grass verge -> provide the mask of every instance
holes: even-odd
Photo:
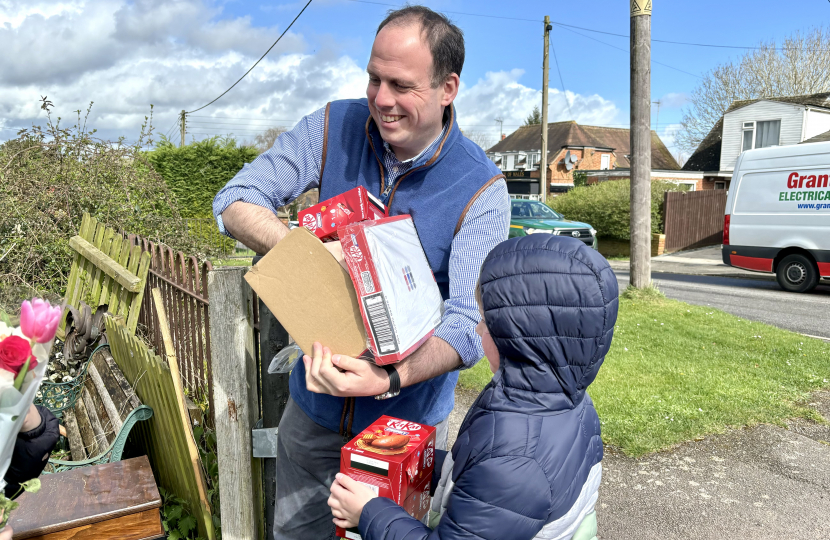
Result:
[[[708,307],[694,306],[665,298],[653,291],[639,293],[628,291],[620,297],[620,312],[611,349],[597,378],[588,389],[601,418],[604,443],[629,455],[637,456],[734,427],[751,426],[760,423],[783,424],[786,418],[801,417],[824,421],[814,410],[802,406],[810,392],[830,386],[830,344],[760,323],[748,321]],[[480,389],[490,379],[487,361],[462,373],[459,385],[469,389]]]
[[[211,262],[214,267],[233,266],[251,266],[252,260],[251,258],[226,258],[222,259],[220,258],[211,260]]]

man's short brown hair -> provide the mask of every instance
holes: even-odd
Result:
[[[438,88],[450,74],[455,73],[460,76],[465,56],[465,49],[463,33],[460,28],[453,24],[447,17],[424,6],[417,5],[389,11],[386,18],[380,23],[376,35],[386,26],[390,24],[403,26],[416,22],[420,24],[425,39],[430,49],[433,61],[432,88]]]

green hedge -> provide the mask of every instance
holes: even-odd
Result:
[[[164,181],[147,163],[140,149],[147,134],[143,130],[137,143],[131,147],[121,139],[114,141],[99,140],[83,128],[83,118],[72,128],[60,127],[49,115],[45,127],[35,127],[20,132],[16,138],[0,144],[0,309],[16,313],[22,300],[34,296],[43,296],[58,301],[63,296],[74,253],[68,246],[69,239],[78,233],[83,213],[87,212],[114,230],[139,234],[150,239],[163,241],[175,249],[203,258],[211,254],[211,247],[188,234],[187,224],[178,211],[176,197],[171,194]]]
[[[565,194],[551,198],[547,202],[550,207],[569,219],[588,223],[598,231],[598,235],[626,240],[630,240],[630,180],[608,181],[588,186],[577,186]],[[654,181],[652,185],[652,233],[663,233],[663,204],[665,191],[683,191],[688,187],[667,182]]]
[[[212,217],[212,202],[217,192],[242,169],[243,165],[254,160],[258,154],[256,148],[248,146],[238,146],[234,138],[213,137],[178,148],[167,139],[162,140],[153,151],[147,153],[147,159],[164,179],[171,191],[175,194],[179,204],[179,209],[183,217]]]

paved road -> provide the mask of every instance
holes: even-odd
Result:
[[[668,297],[693,304],[711,306],[746,319],[762,322],[804,334],[830,339],[830,285],[824,283],[808,294],[785,293],[774,281],[693,275],[653,273],[653,279],[658,288]],[[616,271],[621,291],[629,285],[629,273],[624,271]]]

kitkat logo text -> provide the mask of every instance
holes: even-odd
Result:
[[[302,226],[303,226],[312,232],[316,230],[317,226],[317,220],[313,214],[307,214],[303,216]]]
[[[418,431],[421,429],[421,425],[415,423],[402,420],[389,420],[387,423],[387,427],[397,430],[409,432],[414,431]]]

